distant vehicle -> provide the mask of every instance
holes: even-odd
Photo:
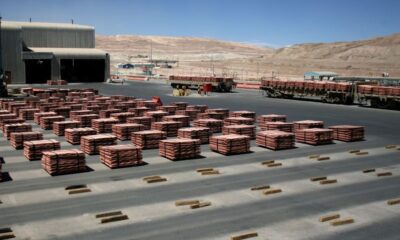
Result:
[[[234,78],[220,77],[206,77],[186,76],[175,76],[173,75],[169,77],[168,81],[174,89],[183,87],[193,89],[199,89],[199,87],[203,87],[205,85],[211,85],[212,91],[219,92],[230,92],[235,86],[236,85],[233,79]]]

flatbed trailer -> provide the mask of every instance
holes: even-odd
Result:
[[[203,88],[204,85],[208,85],[211,86],[211,90],[217,92],[229,92],[235,87],[235,83],[233,79],[234,78],[220,77],[206,77],[184,76],[170,76],[168,80],[168,81],[173,88],[180,88],[185,87],[190,89],[194,89]]]

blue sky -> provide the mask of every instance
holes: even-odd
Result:
[[[283,46],[298,43],[346,41],[365,39],[400,32],[400,1],[396,0],[139,0],[112,0],[0,0],[0,12],[4,20],[28,21],[30,17],[35,21],[62,22],[69,22],[72,18],[76,23],[96,26],[96,34],[109,35],[126,34],[183,36],[205,37],[233,41],[257,43],[275,46]]]

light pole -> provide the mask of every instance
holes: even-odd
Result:
[[[5,97],[9,94],[7,94],[7,90],[4,84],[4,78],[5,80],[4,73],[2,58],[2,30],[1,26],[2,22],[2,18],[0,15],[0,95],[1,97]]]

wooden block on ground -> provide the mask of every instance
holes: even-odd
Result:
[[[211,206],[211,202],[205,201],[207,202],[201,202],[196,204],[190,205],[190,208],[193,209],[203,208],[204,207]]]
[[[252,233],[248,233],[234,236],[231,237],[231,240],[241,240],[251,238],[257,237],[258,235],[258,233],[254,232],[250,232]]]
[[[352,154],[360,152],[360,150],[351,150],[348,152]]]
[[[217,175],[221,173],[217,170],[211,170],[213,171],[209,171],[201,172],[201,175]]]
[[[383,172],[375,174],[379,177],[386,176],[392,176],[392,172]]]
[[[196,169],[196,172],[200,172],[199,173],[208,171],[212,171],[215,169],[211,168],[199,168],[201,169]]]
[[[321,157],[317,158],[317,161],[321,161],[330,160],[330,157]]]
[[[397,145],[388,145],[384,147],[387,149],[392,149],[397,148]]]
[[[282,190],[280,189],[271,189],[264,191],[263,194],[266,195],[274,194],[282,192]]]
[[[175,206],[179,206],[192,205],[198,204],[201,202],[198,200],[180,200],[175,202]]]
[[[399,199],[395,199],[389,200],[387,202],[388,205],[395,205],[400,204],[400,197]]]
[[[362,173],[368,173],[377,171],[374,169],[366,169],[362,171],[364,172]]]
[[[91,192],[91,190],[87,188],[83,188],[81,189],[71,190],[67,193],[71,195],[72,194],[77,194]]]
[[[321,185],[332,184],[337,183],[337,180],[335,179],[325,179],[327,180],[322,180],[319,182]]]
[[[320,222],[324,222],[329,221],[340,218],[340,214],[332,213],[334,214],[330,214],[325,216],[321,216],[319,219]]]
[[[252,186],[251,191],[263,190],[268,189],[271,187],[268,185],[263,185],[265,186],[259,186],[253,187]]]
[[[354,154],[358,155],[367,155],[370,153],[366,152],[358,152]]]
[[[266,167],[275,167],[282,166],[282,163],[271,163],[266,165],[268,166]]]
[[[146,176],[148,177],[144,177],[141,179],[145,181],[153,179],[158,179],[162,177],[158,176]]]
[[[320,155],[311,155],[307,157],[310,159],[316,159],[320,157]]]
[[[168,180],[165,178],[158,178],[156,179],[152,179],[145,181],[148,183],[153,183],[164,182]]]
[[[275,160],[266,160],[268,161],[264,161],[260,164],[264,165],[266,165],[270,164],[275,163]]]
[[[118,215],[120,216],[115,216],[104,218],[101,219],[101,222],[102,224],[107,223],[118,221],[126,220],[129,219],[127,215]]]
[[[333,226],[338,226],[348,224],[354,223],[354,219],[352,218],[344,218],[346,219],[341,219],[335,220],[329,223]]]
[[[321,176],[319,177],[313,177],[309,179],[314,182],[314,181],[318,181],[325,180],[328,178],[326,177]]]
[[[94,217],[99,218],[109,217],[113,216],[122,215],[122,211],[112,211],[114,212],[109,212],[98,214]]]
[[[80,185],[74,185],[68,186],[64,189],[67,190],[72,190],[76,189],[87,188],[87,185],[83,184],[78,184]]]

